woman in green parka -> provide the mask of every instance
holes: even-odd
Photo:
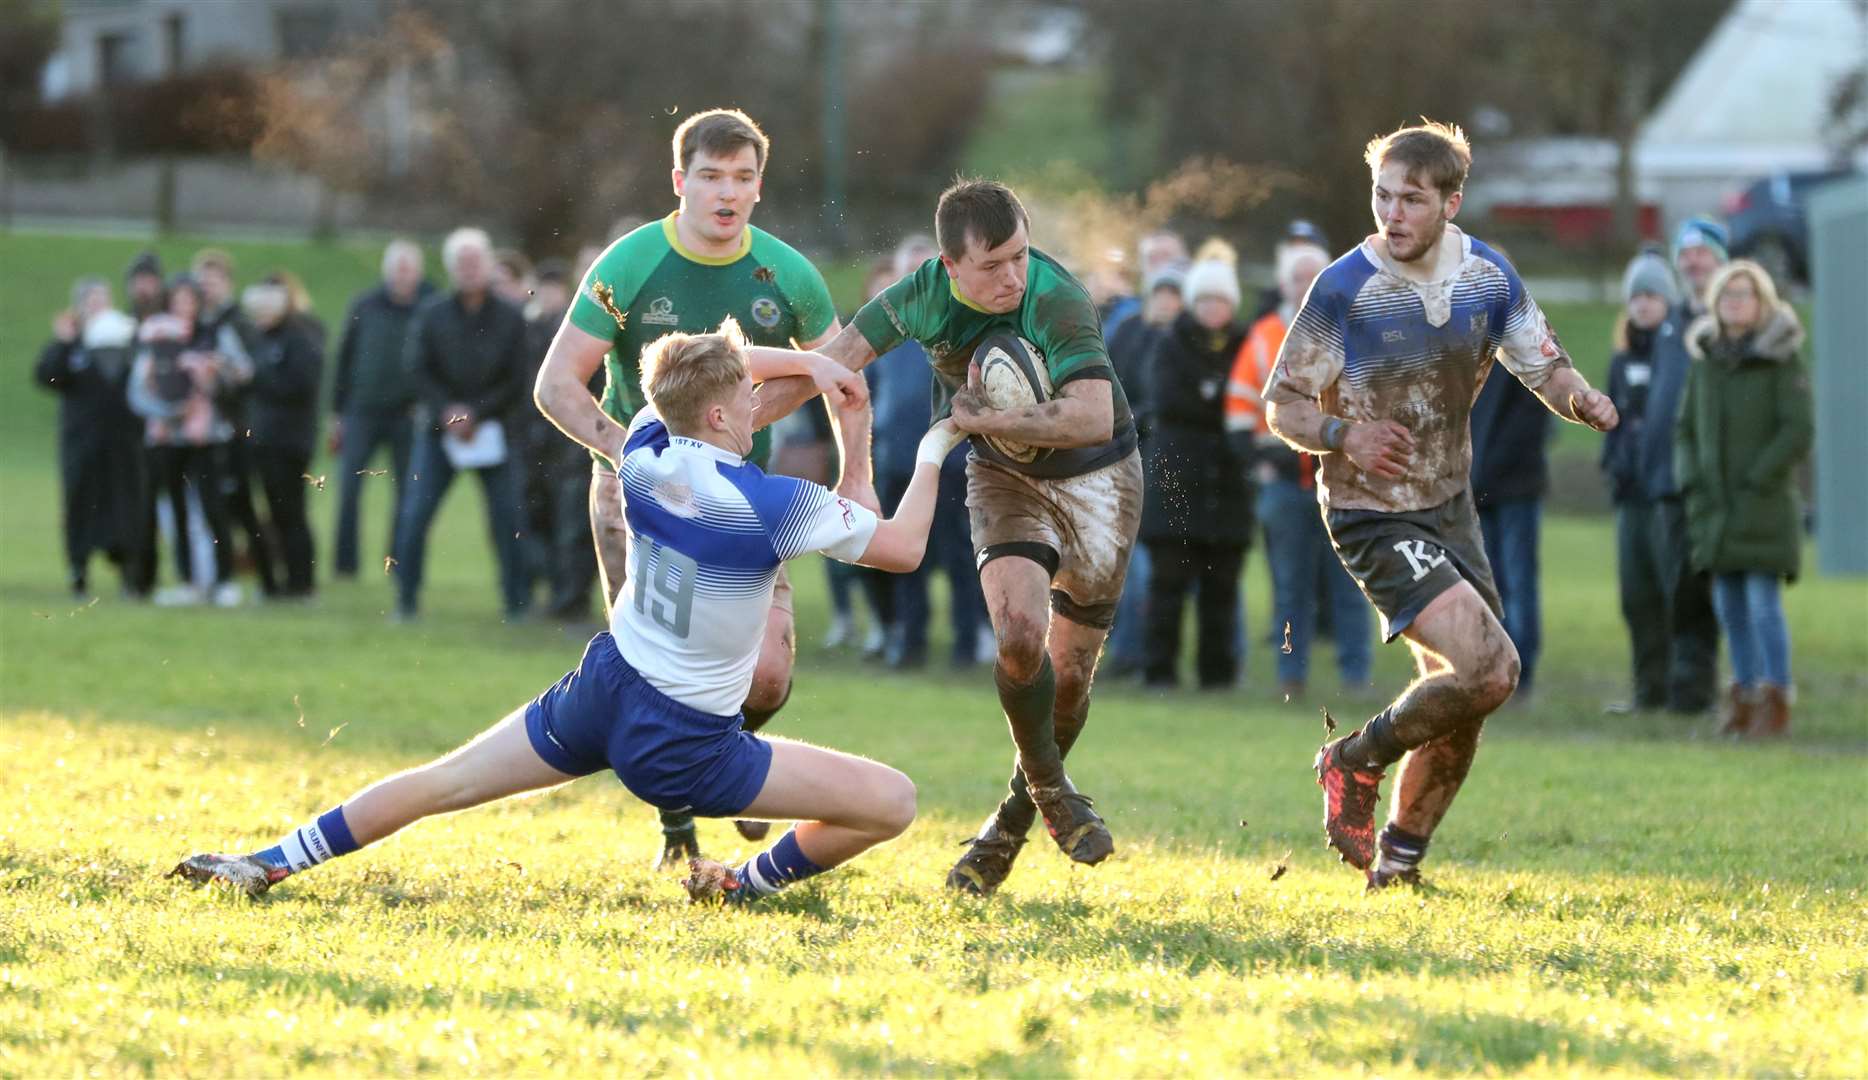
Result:
[[[1687,346],[1693,358],[1676,431],[1676,468],[1685,504],[1690,559],[1697,570],[1712,574],[1714,605],[1727,641],[1734,676],[1726,732],[1741,735],[1781,735],[1790,722],[1790,642],[1781,596],[1781,584],[1797,576],[1803,534],[1794,471],[1809,453],[1813,432],[1811,391],[1799,351],[1805,335],[1793,308],[1779,300],[1770,275],[1754,262],[1738,259],[1709,282],[1705,304],[1710,313],[1687,329]]]

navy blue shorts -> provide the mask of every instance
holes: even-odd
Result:
[[[592,638],[578,666],[526,706],[525,723],[534,750],[551,767],[578,777],[612,768],[630,793],[662,810],[686,810],[700,816],[723,817],[737,815],[753,802],[765,782],[773,755],[770,745],[741,729],[742,718],[712,715],[677,702],[648,683],[621,655],[607,630]]]

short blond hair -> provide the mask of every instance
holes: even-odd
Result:
[[[690,431],[699,427],[705,410],[730,395],[747,375],[745,353],[747,342],[737,322],[729,317],[711,334],[672,333],[659,338],[645,347],[640,360],[642,393],[658,416],[674,431]]]
[[[1443,199],[1461,191],[1471,166],[1471,149],[1466,137],[1459,126],[1423,119],[1422,124],[1404,127],[1370,141],[1365,148],[1365,161],[1376,176],[1387,163],[1404,165],[1409,180],[1438,190]]]

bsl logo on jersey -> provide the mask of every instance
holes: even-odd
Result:
[[[641,318],[643,322],[652,324],[673,326],[678,325],[679,317],[674,313],[672,300],[665,296],[652,300]]]

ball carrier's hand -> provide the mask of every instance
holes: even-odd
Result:
[[[997,412],[985,399],[980,368],[977,362],[969,362],[966,385],[955,393],[952,399],[952,420],[962,433],[985,434],[990,423],[989,414]]]
[[[1406,469],[1415,447],[1413,436],[1405,426],[1394,420],[1377,420],[1348,424],[1341,437],[1340,449],[1359,468],[1374,475],[1390,479],[1398,479],[1406,475]]]

